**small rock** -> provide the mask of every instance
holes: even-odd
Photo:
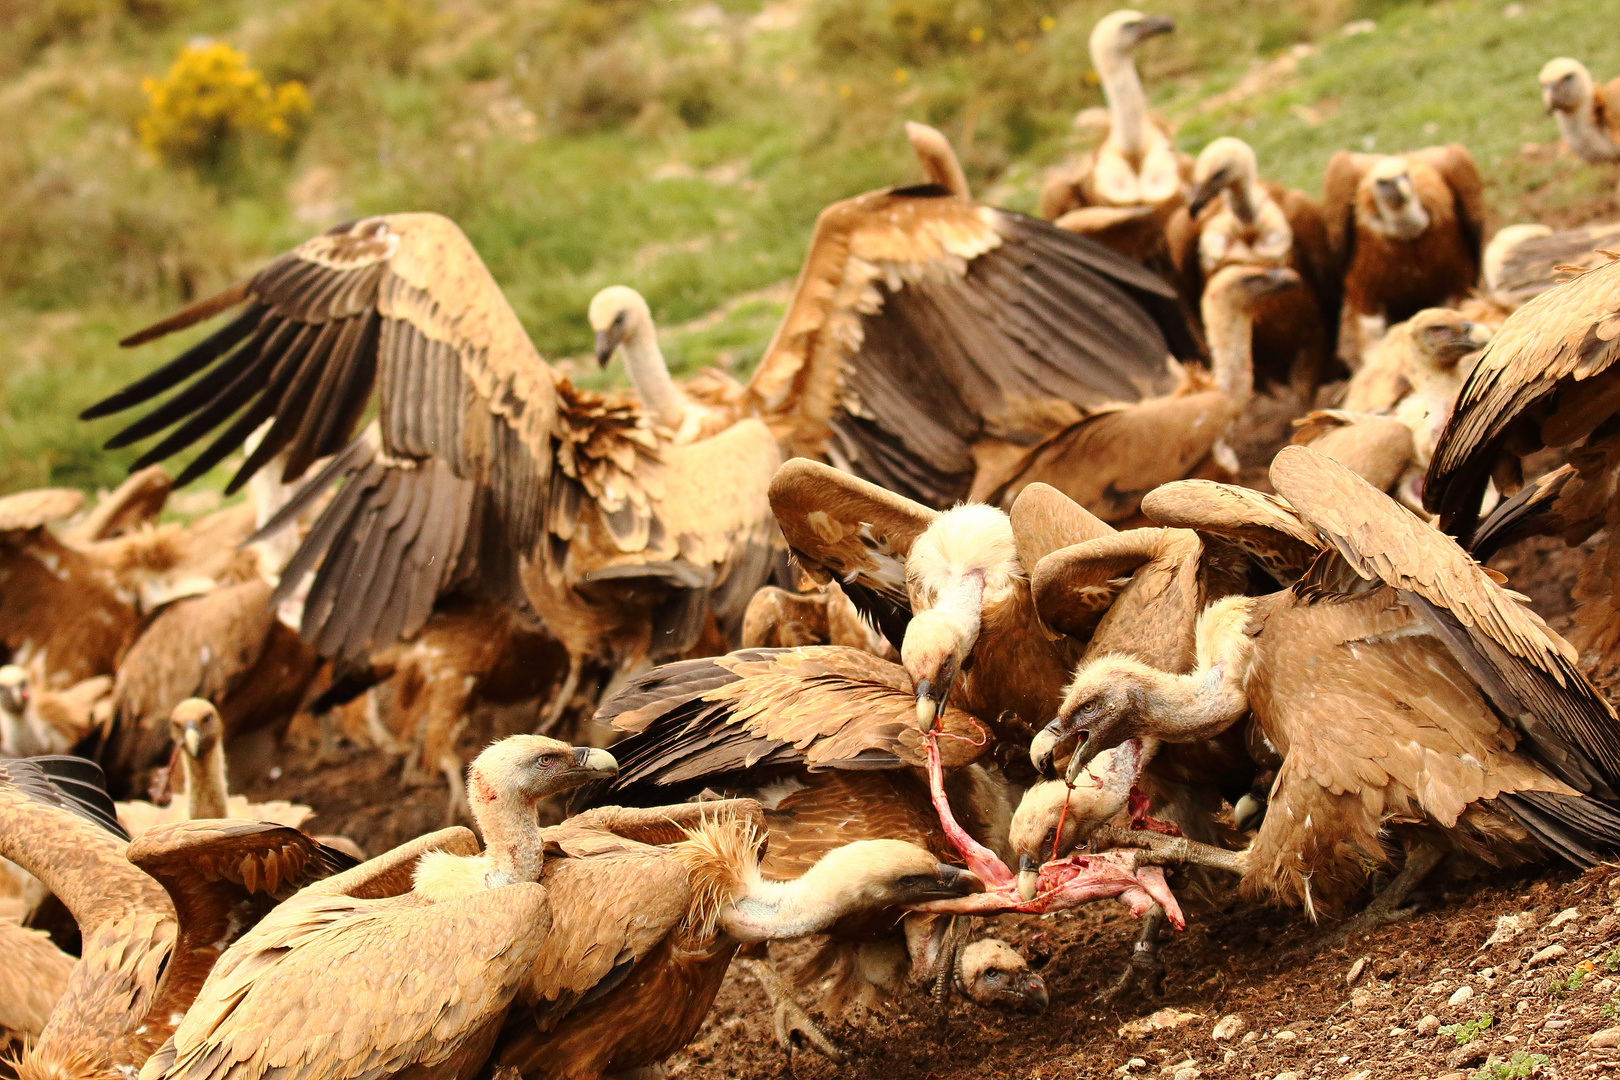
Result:
[[[1518,913],[1498,916],[1494,929],[1480,948],[1486,948],[1501,943],[1510,941],[1526,929],[1528,924],[1528,913]]]
[[[1184,1067],[1177,1070],[1173,1075],[1172,1080],[1201,1080],[1202,1075],[1201,1070],[1195,1067]]]
[[[1284,1029],[1277,1032],[1272,1036],[1273,1041],[1280,1042],[1291,1042],[1298,1038],[1297,1034],[1293,1031]]]
[[[1361,957],[1352,964],[1346,975],[1346,980],[1347,984],[1353,986],[1361,977],[1365,971],[1368,963],[1368,957]]]
[[[1214,1026],[1210,1036],[1217,1041],[1227,1041],[1238,1037],[1247,1029],[1247,1023],[1241,1015],[1233,1013],[1222,1017]]]
[[[1168,1008],[1156,1011],[1149,1016],[1129,1022],[1118,1029],[1118,1033],[1121,1038],[1145,1038],[1159,1031],[1172,1030],[1203,1019],[1201,1014]]]
[[[1458,1048],[1447,1057],[1447,1064],[1453,1069],[1464,1069],[1481,1064],[1486,1060],[1487,1052],[1485,1047],[1479,1040]]]
[[[1367,988],[1357,988],[1351,993],[1350,1002],[1353,1012],[1359,1013],[1364,1011],[1372,1004],[1373,994]]]
[[[1593,993],[1607,997],[1613,994],[1617,987],[1615,980],[1608,978],[1603,978],[1593,985]]]
[[[1302,1075],[1295,1071],[1286,1071],[1276,1074],[1273,1080],[1302,1080]]]
[[[1540,965],[1562,957],[1567,954],[1567,949],[1561,945],[1554,944],[1541,949],[1534,953],[1530,958],[1527,964],[1528,968],[1534,968]]]
[[[1587,1039],[1587,1046],[1595,1048],[1609,1048],[1620,1047],[1620,1027],[1612,1027],[1596,1032]]]
[[[1547,929],[1553,929],[1578,919],[1580,915],[1578,908],[1570,907],[1559,912],[1547,923]]]
[[[1570,1021],[1566,1019],[1552,1019],[1544,1022],[1542,1026],[1544,1031],[1558,1031],[1569,1025]]]
[[[1255,1043],[1259,1037],[1257,1032],[1253,1031],[1249,1031],[1243,1035],[1239,1041],[1244,1045]]]
[[[1371,1080],[1372,1074],[1370,1070],[1362,1070],[1347,1075],[1341,1080]]]
[[[1464,1004],[1474,996],[1474,991],[1472,987],[1463,985],[1453,992],[1448,999],[1448,1005],[1454,1007]]]
[[[1140,1057],[1131,1057],[1125,1064],[1115,1071],[1121,1076],[1126,1076],[1132,1073],[1139,1072],[1147,1069],[1148,1065],[1147,1061]]]
[[[1431,1013],[1421,1018],[1415,1025],[1415,1029],[1419,1035],[1428,1036],[1435,1034],[1441,1025],[1439,1018]]]

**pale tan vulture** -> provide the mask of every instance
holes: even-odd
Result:
[[[1340,349],[1355,368],[1362,353],[1384,335],[1385,329],[1425,308],[1450,306],[1464,299],[1478,285],[1486,215],[1482,184],[1472,156],[1460,143],[1391,155],[1338,152],[1330,160],[1324,178],[1324,206],[1330,239],[1346,275]]]
[[[1592,269],[1606,264],[1610,258],[1608,252],[1620,249],[1620,222],[1608,221],[1559,230],[1536,224],[1509,225],[1499,230],[1486,247],[1482,286],[1484,296],[1501,307],[1503,318],[1525,303],[1567,279],[1578,270]]]
[[[1547,61],[1538,75],[1544,107],[1554,117],[1562,142],[1574,154],[1587,163],[1620,163],[1620,100],[1620,77],[1598,87],[1586,66],[1573,58],[1561,57]]]
[[[283,481],[297,480],[322,456],[333,459],[265,528],[294,519],[316,492],[345,481],[281,576],[278,600],[315,573],[302,613],[302,637],[322,654],[350,665],[420,628],[440,595],[466,586],[537,616],[568,647],[574,682],[587,658],[625,664],[681,654],[697,640],[711,614],[732,628],[768,571],[773,533],[765,491],[779,458],[775,438],[758,420],[735,423],[711,438],[679,443],[633,400],[590,393],[557,376],[538,355],[493,278],[455,223],[436,214],[377,216],[335,228],[281,256],[253,277],[125,340],[132,346],[240,307],[227,323],[167,364],[85,412],[89,419],[125,410],[196,378],[114,438],[121,444],[177,427],[142,456],[141,464],[161,460],[211,435],[213,439],[176,479],[182,485],[222,460],[268,419],[274,422],[227,487],[234,491],[271,460],[284,454]],[[356,439],[355,429],[374,400],[378,416]]]
[[[1332,371],[1341,303],[1343,271],[1329,241],[1326,222],[1320,205],[1302,193],[1260,178],[1254,150],[1239,138],[1223,137],[1212,141],[1198,156],[1193,171],[1195,187],[1186,206],[1177,209],[1166,227],[1170,252],[1185,300],[1196,307],[1210,278],[1224,266],[1239,265],[1292,268],[1300,277],[1305,287],[1272,296],[1254,314],[1253,345],[1256,390],[1264,391],[1278,384],[1292,387],[1303,405],[1313,405],[1316,385]]]

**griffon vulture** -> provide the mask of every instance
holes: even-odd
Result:
[[[1620,105],[1620,78],[1598,87],[1586,66],[1573,58],[1561,57],[1547,61],[1538,75],[1543,106],[1554,117],[1562,142],[1574,154],[1587,163],[1611,163],[1620,161],[1620,118],[1615,111]]]
[[[1390,831],[1408,848],[1405,867],[1359,925],[1385,917],[1446,851],[1462,851],[1503,866],[1556,855],[1584,867],[1620,849],[1620,726],[1613,711],[1576,669],[1574,651],[1453,543],[1334,461],[1306,447],[1288,447],[1272,465],[1272,483],[1327,550],[1295,586],[1261,598],[1229,597],[1210,606],[1199,622],[1195,670],[1178,675],[1123,657],[1101,657],[1079,670],[1052,731],[1083,738],[1069,766],[1074,774],[1102,750],[1142,735],[1175,741],[1210,737],[1249,715],[1282,760],[1264,823],[1240,863],[1245,892],[1302,904],[1310,913],[1339,906],[1386,857],[1381,835]]]
[[[697,640],[710,610],[733,628],[768,569],[771,533],[765,489],[779,456],[771,431],[759,421],[740,421],[711,438],[676,444],[640,404],[580,390],[548,369],[466,237],[446,217],[418,213],[373,217],[335,228],[286,253],[249,279],[124,340],[132,346],[240,307],[227,323],[167,364],[83,413],[89,419],[129,409],[198,376],[114,438],[120,444],[175,428],[141,457],[142,464],[167,457],[218,432],[176,481],[187,483],[234,450],[267,419],[275,421],[228,485],[234,491],[272,459],[284,454],[283,480],[294,481],[326,454],[332,461],[265,527],[268,532],[296,517],[310,498],[340,479],[345,481],[282,574],[277,600],[316,574],[302,614],[301,635],[322,654],[352,665],[421,627],[437,597],[465,584],[538,616],[570,651],[570,680],[556,702],[567,703],[587,657],[627,664],[681,653]],[[375,396],[378,417],[355,439],[355,428]]]
[[[1460,143],[1392,155],[1372,155],[1340,151],[1331,158],[1324,177],[1324,208],[1330,240],[1346,275],[1340,353],[1349,357],[1352,369],[1389,326],[1425,308],[1449,306],[1463,300],[1478,283],[1481,267],[1485,209],[1482,186],[1473,158]]]

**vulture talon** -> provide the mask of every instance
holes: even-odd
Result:
[[[1146,915],[1128,963],[1114,983],[1096,996],[1094,1002],[1100,1005],[1114,1005],[1132,998],[1157,998],[1163,996],[1163,980],[1167,967],[1159,957],[1162,932],[1167,917],[1163,907],[1156,903]]]
[[[828,1037],[795,999],[791,988],[770,960],[743,959],[737,961],[761,986],[773,1003],[773,1028],[777,1043],[792,1061],[798,1051],[808,1044],[834,1064],[842,1064],[847,1058],[846,1052]]]

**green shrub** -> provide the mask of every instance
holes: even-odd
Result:
[[[324,76],[342,69],[384,70],[398,76],[411,72],[424,45],[432,40],[441,18],[431,0],[316,0],[295,5],[269,31],[255,50],[269,78],[294,79],[318,88]]]

